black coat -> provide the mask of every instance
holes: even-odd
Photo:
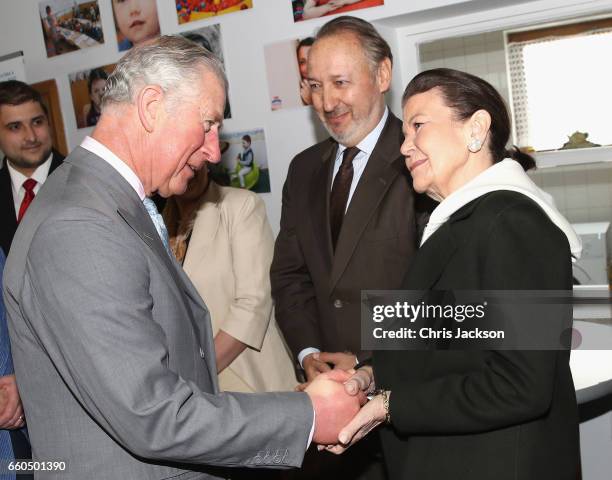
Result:
[[[390,411],[392,424],[382,430],[383,449],[391,479],[532,480],[575,480],[579,466],[578,419],[575,393],[569,365],[569,351],[431,351],[376,351],[373,358],[377,386],[391,390]],[[571,260],[568,239],[532,199],[514,192],[498,191],[479,198],[460,209],[424,243],[404,281],[405,290],[572,290]]]
[[[11,184],[10,174],[6,162],[5,158],[0,171],[0,246],[7,257],[9,250],[18,225],[17,223]],[[50,174],[62,163],[64,157],[54,150],[49,173]]]

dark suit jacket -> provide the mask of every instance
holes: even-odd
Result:
[[[579,463],[577,406],[569,365],[569,351],[429,351],[377,351],[373,355],[376,386],[391,390],[390,409],[392,425],[382,431],[383,447],[391,478],[486,480],[575,479]],[[404,282],[405,290],[478,290],[572,290],[570,250],[567,239],[532,199],[514,192],[500,191],[483,196],[460,209],[422,245]]]
[[[11,184],[10,174],[6,165],[6,158],[5,158],[0,169],[0,224],[2,227],[0,230],[0,245],[7,257],[8,255],[11,243],[18,225],[17,223]],[[63,161],[64,157],[54,150],[51,164],[49,174],[53,172]]]
[[[362,289],[393,289],[399,286],[417,246],[417,221],[415,215],[415,197],[411,179],[399,150],[403,138],[400,121],[391,113],[354,193],[345,216],[334,256],[332,248],[329,220],[329,198],[337,143],[331,139],[319,143],[299,154],[292,160],[284,187],[281,227],[275,246],[274,258],[271,269],[272,292],[276,305],[276,318],[294,355],[308,347],[315,347],[325,351],[350,351],[362,357],[360,337],[360,293]]]

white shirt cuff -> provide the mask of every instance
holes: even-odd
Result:
[[[310,446],[314,435],[315,428],[316,412],[314,409],[314,405],[313,408],[313,421],[310,433],[308,440],[307,447],[306,445],[306,449],[307,451]]]
[[[298,354],[298,361],[301,367],[304,368],[302,363],[305,357],[310,354],[313,353],[318,353],[321,351],[318,349],[313,347],[309,347],[304,349]]]

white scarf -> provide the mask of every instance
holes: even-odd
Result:
[[[580,258],[582,247],[581,239],[575,232],[570,224],[556,208],[551,196],[539,188],[528,176],[518,162],[507,158],[488,168],[463,186],[444,199],[433,211],[426,227],[421,242],[421,246],[441,226],[448,220],[451,215],[470,202],[490,192],[501,190],[514,191],[523,194],[535,201],[544,211],[553,223],[559,227],[567,237],[574,260]]]

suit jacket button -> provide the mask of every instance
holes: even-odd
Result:
[[[339,299],[335,299],[333,303],[334,307],[339,309],[343,307],[343,302]]]
[[[204,350],[200,347],[199,351],[200,355],[200,356],[203,360],[205,356]]]

